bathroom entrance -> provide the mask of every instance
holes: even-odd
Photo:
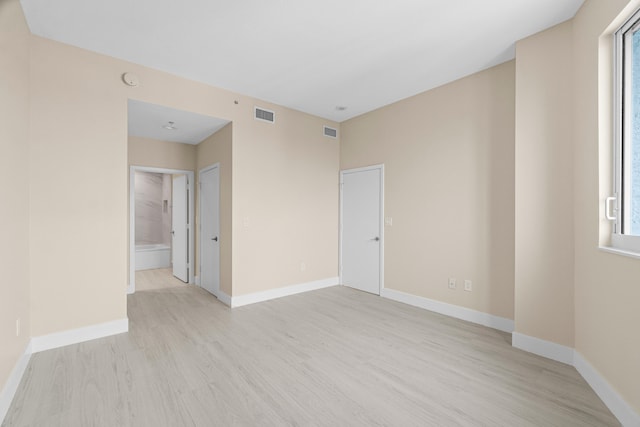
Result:
[[[130,191],[129,246],[129,276],[127,292],[132,293],[139,290],[153,290],[189,284],[201,285],[200,272],[204,275],[206,289],[217,289],[221,287],[215,279],[224,276],[222,271],[230,272],[230,262],[221,266],[219,260],[222,250],[230,261],[231,242],[224,237],[230,235],[230,201],[232,127],[231,121],[170,107],[129,99],[127,103],[128,135],[128,155]],[[209,165],[217,165],[219,170],[225,171],[219,178],[226,186],[218,205],[223,207],[227,214],[219,232],[209,235],[209,245],[202,242],[196,224],[195,201],[201,188],[196,189],[196,171],[200,172]],[[200,250],[205,250],[205,264],[198,261]],[[213,257],[209,247],[217,242],[219,247],[214,247]],[[204,220],[205,230],[210,218],[206,216]],[[205,202],[210,191],[205,191]],[[195,250],[197,239],[199,251]]]
[[[193,248],[193,189],[194,173],[190,171],[131,166],[130,178],[130,276],[128,294],[136,291],[136,272],[152,270],[169,270],[174,277],[184,283],[193,283],[192,258],[194,253]]]

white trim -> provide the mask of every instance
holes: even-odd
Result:
[[[220,290],[218,290],[218,291],[215,295],[218,299],[221,302],[229,307],[232,307],[232,297],[231,297],[225,293]]]
[[[630,235],[626,235],[620,234],[616,232],[612,234],[611,239],[611,248],[615,250],[616,248],[620,254],[634,254],[637,256],[640,252],[640,236]],[[618,231],[621,228],[617,227]]]
[[[30,360],[32,354],[47,350],[66,346],[122,333],[128,332],[128,319],[125,318],[81,328],[59,332],[32,338],[27,345],[24,352],[19,359],[10,374],[0,394],[0,424],[2,423],[10,406]]]
[[[628,427],[640,427],[640,416],[617,392],[584,358],[580,353],[569,347],[519,333],[513,332],[514,324],[512,320],[437,301],[389,289],[384,289],[382,297],[453,317],[490,327],[506,332],[512,332],[512,346],[519,349],[550,359],[574,366],[581,375],[623,426]]]
[[[613,221],[610,248],[602,249],[608,252],[639,259],[640,247],[640,236],[621,233],[629,224],[631,217],[629,198],[631,193],[624,190],[625,182],[631,182],[631,158],[629,150],[630,144],[625,144],[625,140],[631,141],[630,121],[625,121],[625,116],[631,111],[632,97],[632,86],[627,80],[631,72],[631,58],[626,55],[632,55],[633,46],[630,39],[640,26],[640,11],[636,10],[632,16],[614,33],[613,80],[614,87],[613,106],[613,120],[614,124],[613,141],[613,165],[612,194],[606,199],[604,212],[607,220]],[[615,214],[613,220],[607,215],[611,199],[615,200]]]
[[[381,296],[385,298],[410,305],[430,311],[478,324],[509,333],[514,330],[514,321],[509,319],[470,309],[406,293],[399,291],[388,289],[383,289]]]
[[[128,318],[117,320],[75,329],[59,332],[37,337],[33,337],[31,341],[31,349],[33,353],[36,353],[47,350],[66,346],[122,333],[128,332]]]
[[[566,364],[573,365],[573,361],[574,349],[569,347],[516,332],[513,332],[512,337],[512,346],[525,351]]]
[[[568,347],[537,338],[514,332],[512,335],[512,343],[513,347],[573,366],[589,385],[612,413],[624,427],[640,427],[640,416],[607,381],[578,351]]]
[[[618,393],[600,374],[594,367],[590,365],[584,357],[576,350],[574,353],[574,362],[573,364],[576,369],[609,409],[622,425],[626,427],[640,427],[640,415],[633,410],[633,409]]]
[[[200,277],[195,275],[194,280],[195,285],[200,287]]]
[[[384,291],[384,244],[385,240],[384,235],[384,189],[385,183],[384,168],[384,164],[378,164],[369,166],[344,170],[340,170],[339,211],[339,284],[343,284],[342,270],[343,266],[342,258],[343,252],[343,199],[343,178],[345,174],[355,173],[373,170],[380,170],[380,218],[379,229],[380,243],[379,276],[379,290],[378,295],[382,295]]]
[[[385,226],[384,221],[385,213],[384,209],[385,203],[385,194],[384,190],[385,186],[385,171],[384,164],[379,165],[381,175],[380,178],[380,222],[379,226],[380,244],[380,294],[384,293],[384,275],[385,235]]]
[[[299,284],[279,288],[266,291],[232,297],[231,298],[231,307],[234,308],[242,306],[296,294],[335,286],[339,284],[339,277],[333,277],[331,278],[325,279]]]
[[[10,374],[0,394],[0,424],[2,424],[11,404],[31,357],[32,352],[31,347],[31,342],[29,342]]]
[[[636,252],[627,250],[619,249],[614,247],[608,246],[599,246],[599,250],[613,254],[619,255],[632,258],[639,259],[640,259],[640,252]]]
[[[129,175],[129,233],[129,282],[127,288],[127,294],[133,294],[135,291],[135,171],[168,174],[183,174],[187,175],[188,181],[188,207],[189,213],[188,217],[189,225],[189,246],[188,250],[189,254],[188,260],[189,272],[189,276],[188,283],[193,284],[195,280],[195,273],[194,269],[195,259],[194,229],[195,221],[194,200],[195,198],[194,171],[175,169],[150,167],[130,165]]]

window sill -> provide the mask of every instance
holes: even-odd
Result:
[[[622,249],[617,248],[608,246],[599,246],[599,250],[610,253],[628,257],[638,259],[640,259],[640,253],[634,251]]]

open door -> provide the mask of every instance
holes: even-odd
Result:
[[[189,245],[188,220],[188,181],[186,175],[174,175],[172,183],[172,199],[173,203],[172,212],[172,253],[173,275],[182,281],[188,283],[189,279],[189,256],[188,249]]]

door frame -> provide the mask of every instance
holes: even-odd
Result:
[[[198,171],[198,216],[199,220],[197,229],[198,237],[199,262],[198,263],[198,278],[197,285],[202,287],[202,276],[201,272],[202,268],[202,247],[203,243],[202,228],[202,223],[203,219],[202,214],[202,193],[201,178],[202,174],[216,168],[218,169],[218,240],[219,248],[218,255],[219,259],[218,266],[219,264],[218,277],[218,287],[217,292],[213,294],[220,299],[221,262],[220,261],[222,248],[220,234],[220,184],[221,176],[220,161],[211,165],[204,167]]]
[[[344,286],[343,279],[343,192],[344,174],[363,172],[373,170],[380,170],[380,211],[379,234],[380,238],[379,253],[379,283],[380,283],[378,295],[382,295],[384,288],[384,244],[385,240],[384,233],[384,184],[385,180],[384,175],[384,164],[378,164],[369,166],[343,170],[340,171],[340,188],[339,205],[340,203],[339,214],[339,284]]]
[[[129,281],[127,289],[127,294],[131,294],[135,292],[135,197],[135,172],[147,172],[167,174],[182,174],[187,175],[188,207],[189,212],[187,216],[188,220],[188,256],[189,284],[194,284],[194,270],[192,267],[194,263],[195,253],[194,235],[193,226],[195,217],[194,212],[194,171],[174,169],[130,165],[129,176]]]

